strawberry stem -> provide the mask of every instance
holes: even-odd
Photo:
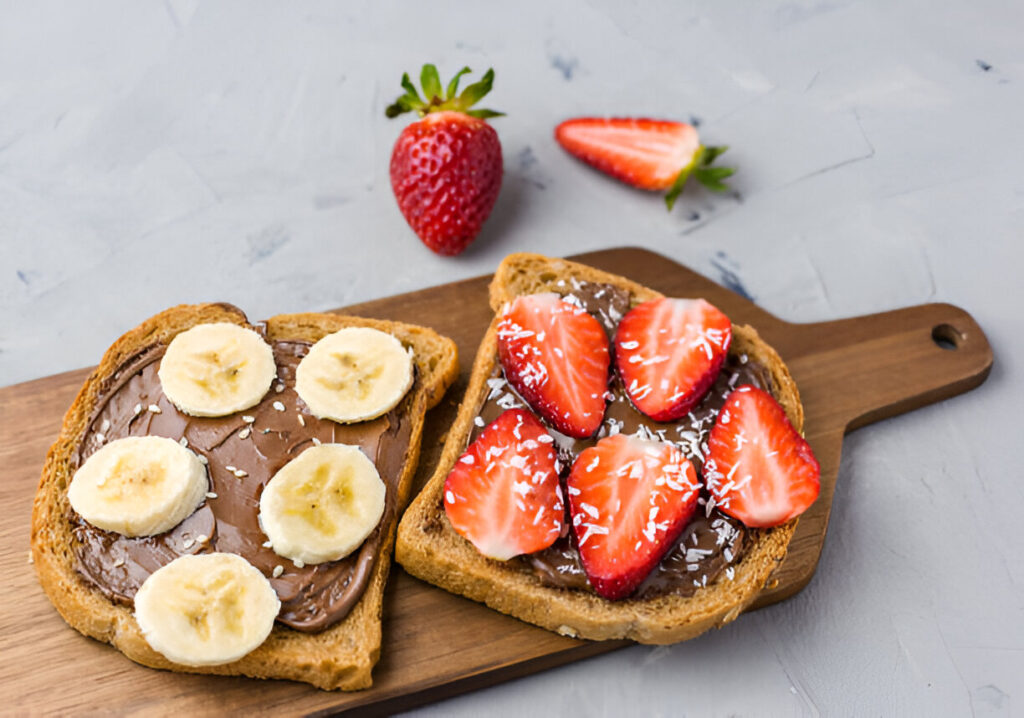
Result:
[[[692,176],[701,184],[709,190],[719,192],[728,191],[729,186],[723,181],[734,174],[735,168],[710,166],[716,158],[728,150],[728,146],[717,146],[707,147],[700,145],[691,162],[682,169],[665,197],[667,209],[671,211],[677,198],[688,180]]]
[[[488,109],[469,109],[491,91],[495,72],[490,68],[478,82],[468,85],[458,94],[458,87],[461,77],[472,70],[464,66],[451,80],[443,92],[439,74],[435,65],[428,63],[421,68],[420,82],[423,93],[422,99],[407,73],[403,74],[401,85],[406,92],[385,109],[386,117],[392,118],[404,113],[414,111],[422,118],[431,112],[444,111],[457,111],[482,119],[501,116],[505,114]]]

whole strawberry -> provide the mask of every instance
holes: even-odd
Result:
[[[471,70],[465,67],[455,75],[443,93],[437,68],[427,63],[421,70],[422,99],[406,73],[401,83],[406,92],[385,111],[389,118],[414,110],[422,118],[404,129],[394,145],[390,167],[392,188],[403,216],[427,247],[440,255],[456,255],[463,251],[479,233],[497,198],[502,181],[503,165],[500,143],[496,131],[484,120],[503,115],[489,109],[469,109],[490,91],[494,77],[493,70],[488,70],[479,82],[470,85],[457,95],[459,79]]]

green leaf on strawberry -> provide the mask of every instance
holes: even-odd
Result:
[[[415,86],[411,81],[407,72],[402,75],[401,85],[407,92],[400,97],[391,105],[387,108],[385,113],[387,117],[392,118],[409,111],[418,110],[426,105],[420,97]]]
[[[703,186],[712,191],[721,192],[728,191],[729,187],[722,181],[734,174],[735,168],[711,167],[715,159],[728,150],[728,146],[716,146],[708,147],[701,145],[695,154],[693,159],[680,173],[665,196],[665,200],[668,210],[672,209],[677,198],[688,180],[692,176]]]
[[[460,79],[463,75],[471,72],[471,69],[467,66],[465,66],[455,75],[449,83],[446,93],[446,100],[452,100],[456,95]]]
[[[427,63],[421,68],[420,81],[423,94],[422,98],[406,72],[403,76],[401,85],[407,92],[386,108],[385,113],[388,118],[394,118],[403,113],[415,111],[421,118],[432,112],[456,111],[481,119],[504,116],[504,113],[488,109],[469,109],[490,92],[493,86],[494,70],[490,68],[479,81],[464,88],[461,94],[456,95],[461,77],[471,71],[469,67],[464,67],[453,77],[444,92],[437,68],[434,64]]]
[[[438,97],[441,93],[441,82],[437,68],[432,64],[424,64],[421,73],[421,84],[425,96],[429,98]]]

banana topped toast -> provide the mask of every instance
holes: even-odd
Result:
[[[780,357],[750,327],[737,325],[704,299],[671,299],[627,279],[565,260],[519,253],[503,260],[490,286],[490,304],[496,314],[477,354],[469,386],[434,475],[404,515],[398,529],[396,560],[413,575],[529,622],[568,635],[594,639],[627,638],[651,644],[681,641],[732,620],[752,601],[786,553],[798,516],[818,497],[819,466],[801,433],[803,417],[797,389]]]
[[[353,690],[367,687],[380,652],[382,599],[397,518],[405,503],[418,460],[424,417],[458,375],[455,343],[428,329],[400,323],[327,314],[281,315],[254,325],[233,305],[206,304],[170,308],[125,334],[109,349],[66,413],[60,436],[47,455],[32,514],[32,554],[41,585],[64,619],[83,634],[112,644],[135,662],[169,670],[299,680],[327,689]]]

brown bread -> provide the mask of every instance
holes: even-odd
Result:
[[[382,597],[390,566],[389,558],[395,535],[394,522],[384,530],[380,559],[376,561],[367,589],[352,611],[342,621],[319,633],[303,633],[278,625],[260,647],[234,663],[203,668],[174,665],[146,643],[130,607],[114,603],[77,575],[73,567],[72,536],[66,491],[72,475],[72,457],[84,434],[104,380],[136,352],[155,344],[166,344],[179,333],[201,323],[230,322],[250,327],[245,314],[228,304],[178,305],[151,318],[115,341],[86,382],[66,414],[60,435],[48,453],[33,508],[31,544],[34,564],[42,587],[64,619],[81,633],[113,645],[132,660],[151,667],[181,671],[304,681],[324,689],[357,690],[371,685],[371,671],[380,655]],[[398,508],[405,507],[417,464],[425,412],[436,404],[459,373],[456,344],[426,328],[395,322],[313,313],[276,316],[266,321],[267,340],[285,339],[313,341],[348,326],[369,326],[392,334],[415,352],[416,380],[404,402],[412,422],[411,436],[398,483]]]
[[[448,437],[437,470],[400,520],[395,559],[411,574],[454,593],[482,602],[494,609],[561,634],[590,639],[631,639],[642,643],[661,644],[685,640],[734,620],[755,598],[784,557],[797,520],[772,529],[755,531],[751,546],[736,565],[733,580],[718,580],[688,597],[669,595],[651,599],[630,599],[612,602],[586,592],[547,586],[515,563],[487,559],[453,530],[444,511],[442,496],[445,478],[466,447],[476,412],[488,390],[485,383],[497,366],[496,316],[479,348],[466,394]],[[517,254],[508,256],[499,267],[490,286],[490,303],[497,316],[504,304],[518,295],[558,291],[558,281],[578,280],[616,285],[630,291],[633,305],[662,295],[631,280],[576,263],[532,254]],[[802,431],[803,413],[796,385],[778,354],[750,326],[734,325],[730,353],[747,355],[769,369],[775,396],[798,431]]]

